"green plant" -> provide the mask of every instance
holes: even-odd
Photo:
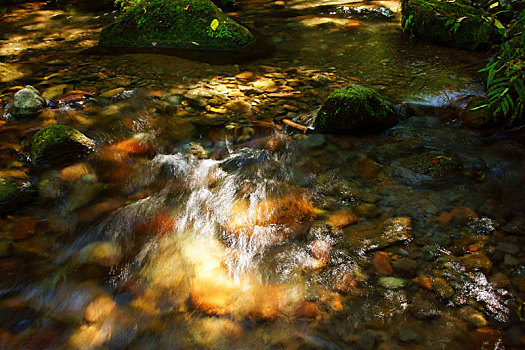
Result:
[[[525,10],[522,10],[517,19],[512,22],[507,28],[503,27],[505,40],[500,46],[498,54],[494,56],[488,64],[480,72],[486,73],[486,86],[489,99],[487,104],[475,108],[491,108],[495,117],[502,116],[509,127],[523,122],[523,116],[525,109],[525,28]]]

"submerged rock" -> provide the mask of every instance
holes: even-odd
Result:
[[[60,125],[50,125],[39,131],[33,138],[31,155],[33,160],[36,164],[45,163],[59,163],[83,156],[94,149],[94,141],[90,139],[79,131],[68,126]]]
[[[16,182],[11,179],[0,177],[0,213],[3,213],[11,211],[17,208],[21,204],[29,199],[30,199],[29,183],[21,182],[23,183]]]
[[[254,43],[256,38],[245,28],[237,23],[225,14],[209,0],[195,0],[190,2],[179,0],[150,0],[142,2],[138,5],[124,9],[114,22],[105,27],[102,31],[99,40],[99,45],[107,47],[142,47],[208,49],[223,50],[239,49]]]
[[[37,114],[44,110],[47,104],[45,99],[41,95],[38,90],[33,87],[28,85],[23,89],[19,90],[14,96],[13,105],[10,111],[14,116],[29,116]]]
[[[392,169],[392,173],[395,179],[408,185],[419,186],[428,186],[441,185],[452,181],[461,175],[463,167],[462,163],[458,156],[451,154],[434,151],[430,151],[414,155],[404,158],[394,163]]]
[[[402,0],[402,24],[404,29],[423,39],[449,46],[470,50],[478,50],[489,49],[491,45],[501,40],[501,36],[498,33],[497,28],[488,23],[482,16],[490,16],[483,11],[475,8],[464,1],[458,1],[452,2],[436,0]]]
[[[317,115],[315,122],[315,127],[322,131],[348,132],[363,131],[373,131],[395,125],[396,119],[392,111],[386,104],[381,97],[375,90],[352,84],[344,87],[332,93],[328,97],[323,103]]]

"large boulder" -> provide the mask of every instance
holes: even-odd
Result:
[[[183,48],[221,50],[230,50],[242,48],[255,42],[254,36],[244,27],[237,23],[225,14],[209,0],[194,0],[190,2],[183,0],[144,0],[140,2],[130,1],[131,5],[123,8],[122,13],[110,24],[102,30],[99,40],[100,45],[106,47],[136,47]]]
[[[386,104],[381,97],[375,90],[352,84],[344,87],[332,93],[328,97],[323,103],[317,114],[315,125],[316,129],[323,131],[341,132],[374,131],[377,129],[383,129],[394,125],[397,120],[392,111]]]
[[[15,93],[12,107],[10,113],[15,116],[30,116],[39,113],[44,110],[47,104],[46,101],[34,87],[28,85],[24,88]]]
[[[94,149],[94,141],[90,139],[79,131],[68,126],[60,125],[51,125],[42,129],[33,137],[31,155],[33,161],[37,164],[47,163],[52,164],[70,161],[85,155]]]
[[[458,0],[453,2],[438,0],[402,0],[402,25],[404,30],[425,40],[453,47],[470,50],[479,50],[490,49],[493,44],[497,43],[501,40],[501,36],[498,32],[497,28],[486,21],[483,16],[487,17],[490,16],[483,11],[470,6],[469,2],[465,0]]]

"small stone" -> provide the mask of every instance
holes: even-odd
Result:
[[[47,100],[51,100],[63,95],[65,90],[72,86],[72,85],[65,84],[61,84],[59,85],[51,86],[43,91],[42,96]]]
[[[489,328],[479,328],[474,331],[468,334],[466,341],[466,349],[470,350],[489,349],[499,349],[502,343],[502,335],[497,331],[493,329]]]
[[[13,105],[10,111],[14,116],[30,116],[39,113],[44,110],[47,105],[46,101],[34,87],[29,85],[15,93],[13,99]]]
[[[504,257],[504,265],[510,267],[511,267],[519,265],[520,261],[511,255],[509,254],[505,254]]]
[[[501,273],[496,273],[490,277],[490,283],[496,288],[506,288],[508,287],[510,283],[509,279],[505,274]]]
[[[344,294],[346,294],[350,292],[356,288],[357,284],[351,274],[347,272],[344,272],[334,277],[333,285],[333,289],[337,292]]]
[[[411,329],[404,329],[400,331],[399,330],[398,337],[402,342],[414,342],[418,343],[422,340],[420,336],[415,330]]]
[[[95,263],[100,265],[109,267],[114,266],[119,262],[122,256],[120,246],[113,242],[100,241],[89,244],[77,253],[73,259],[77,264],[90,263]]]
[[[242,72],[236,75],[235,76],[236,79],[241,80],[250,80],[254,79],[255,76],[253,72],[247,71],[243,72]]]
[[[394,277],[380,277],[378,280],[378,284],[385,288],[392,289],[398,289],[404,287],[405,283],[405,280],[400,278]]]
[[[382,211],[375,205],[371,203],[364,203],[359,205],[359,206],[355,208],[355,212],[360,216],[370,219],[378,217],[382,214]]]
[[[330,260],[330,258],[332,247],[330,243],[326,241],[317,239],[319,240],[317,240],[313,241],[311,245],[311,253],[314,258],[322,261],[326,263]]]
[[[464,255],[459,260],[467,269],[471,271],[476,270],[480,270],[487,274],[489,274],[492,268],[492,263],[490,259],[482,252],[477,251],[473,253]]]
[[[360,158],[353,163],[353,168],[361,179],[366,180],[372,180],[376,178],[381,170],[381,168],[379,165],[369,158]]]
[[[320,311],[319,308],[316,303],[308,301],[299,301],[294,307],[294,317],[299,318],[308,318],[310,319],[315,318],[319,315]]]
[[[118,87],[120,88],[116,88],[106,91],[99,95],[100,97],[109,99],[121,94],[125,91],[125,88],[123,87]]]
[[[106,318],[111,315],[116,308],[116,304],[110,296],[101,296],[90,303],[87,307],[84,314],[84,319],[88,322],[97,322]]]
[[[434,286],[435,291],[441,298],[445,299],[449,299],[453,297],[455,292],[454,289],[442,278],[438,277],[434,279],[433,287]]]
[[[433,283],[431,278],[427,276],[421,275],[411,280],[415,283],[421,287],[429,291],[433,289]]]
[[[251,104],[245,101],[240,100],[237,100],[229,102],[224,106],[228,111],[245,116],[248,116],[252,114],[252,108]]]
[[[309,135],[305,138],[298,141],[298,145],[302,148],[304,149],[315,148],[319,147],[325,144],[326,143],[326,139],[324,135],[320,134],[313,134]]]
[[[86,175],[90,173],[89,169],[87,165],[83,163],[79,163],[79,164],[72,165],[63,169],[62,169],[60,177],[62,181],[74,181],[79,179]]]
[[[482,314],[473,308],[471,307],[465,307],[460,310],[459,311],[460,316],[466,321],[473,326],[477,328],[485,327],[489,324]]]
[[[389,255],[385,252],[378,252],[374,255],[373,260],[373,265],[378,275],[383,276],[387,276],[392,274],[393,272],[391,264]]]
[[[452,221],[453,223],[462,224],[466,224],[473,220],[478,218],[478,215],[471,208],[464,206],[460,206],[455,208],[449,213],[452,215]]]
[[[288,111],[295,112],[299,112],[300,108],[298,107],[287,104],[283,104],[282,108]]]
[[[393,263],[394,271],[395,269],[396,273],[404,277],[409,278],[414,277],[417,273],[418,268],[420,264],[416,261],[412,259],[408,258],[401,258]]]
[[[342,228],[351,224],[354,224],[358,222],[358,217],[351,210],[347,210],[345,211],[339,211],[335,212],[328,217],[327,223],[331,226],[337,228]]]

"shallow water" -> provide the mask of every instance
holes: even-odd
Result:
[[[56,99],[55,107],[32,119],[14,120],[5,114],[0,126],[0,175],[29,182],[37,192],[32,200],[0,220],[0,348],[148,349],[199,348],[513,349],[523,347],[524,250],[523,137],[514,133],[473,131],[461,125],[460,112],[471,98],[484,94],[477,72],[484,64],[488,55],[444,48],[402,37],[398,2],[354,3],[339,1],[289,1],[283,9],[268,1],[245,1],[235,15],[266,41],[256,56],[241,57],[238,63],[217,65],[208,53],[162,55],[138,53],[105,54],[93,48],[102,25],[112,14],[85,15],[71,10],[43,9],[39,3],[10,9],[2,18],[2,73],[2,99],[9,101],[16,85],[31,84]],[[374,88],[392,103],[408,105],[413,113],[395,127],[375,135],[321,135],[310,129],[307,135],[282,123],[287,118],[308,125],[327,94],[352,81]],[[96,151],[75,163],[36,171],[24,163],[24,141],[50,122],[74,126],[96,141]],[[91,93],[75,100],[57,98],[71,89]],[[392,10],[365,11],[361,8],[379,8],[383,3]],[[51,90],[62,83],[60,94]]]

